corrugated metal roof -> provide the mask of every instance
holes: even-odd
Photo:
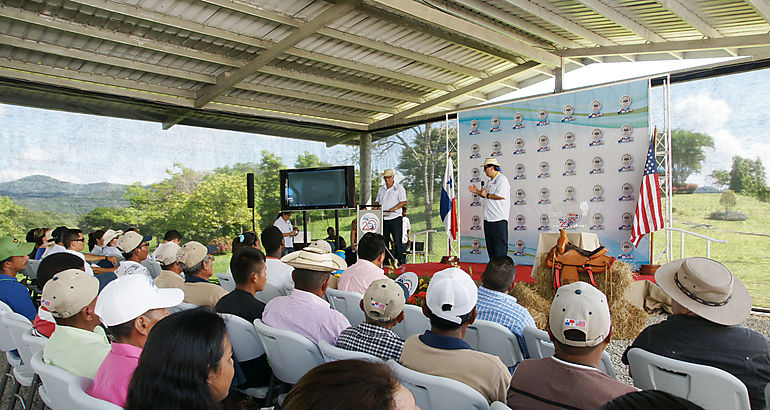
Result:
[[[737,55],[767,57],[770,50],[770,6],[763,0],[420,0],[258,1],[254,0],[0,0],[0,97],[5,102],[131,117],[131,106],[137,107],[134,117],[158,121],[170,126],[177,123],[208,126],[352,144],[362,131],[378,135],[425,116],[477,104],[548,77],[561,63],[566,71],[594,62],[674,59]]]

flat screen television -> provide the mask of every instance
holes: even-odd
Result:
[[[355,208],[355,175],[353,166],[335,166],[333,167],[293,169],[280,170],[281,196],[281,209],[285,210],[338,209]]]

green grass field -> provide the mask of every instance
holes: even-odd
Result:
[[[721,221],[706,219],[711,212],[722,209],[719,203],[720,194],[692,194],[688,195],[675,195],[673,199],[673,227],[683,229],[716,239],[726,240],[727,244],[711,243],[711,257],[723,263],[736,274],[747,287],[752,297],[752,302],[754,306],[770,307],[770,286],[765,281],[770,279],[770,254],[764,252],[770,250],[770,204],[736,194],[737,204],[734,210],[745,213],[749,218],[745,221]],[[706,241],[689,235],[685,235],[684,246],[684,256],[706,256]],[[681,248],[680,233],[672,232],[672,242],[671,259],[679,259]],[[664,234],[658,233],[655,237],[656,244],[665,240]],[[761,233],[769,236],[748,235],[735,232]]]

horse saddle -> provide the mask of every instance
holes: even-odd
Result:
[[[589,251],[580,248],[570,243],[565,230],[560,230],[560,235],[556,245],[548,252],[546,260],[546,266],[554,271],[554,289],[573,282],[580,281],[580,273],[588,277],[590,283],[594,286],[597,286],[593,275],[605,273],[612,265],[616,258],[607,255],[606,247],[601,246],[595,250]]]

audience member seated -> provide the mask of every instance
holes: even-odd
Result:
[[[677,410],[704,410],[700,406],[688,400],[660,390],[648,390],[644,391],[639,391],[625,394],[605,403],[600,410],[645,410],[654,409]]]
[[[34,259],[38,260],[42,259],[42,257],[48,245],[48,241],[50,240],[53,230],[44,228],[40,228],[42,229],[46,229],[44,234],[43,236],[42,243],[38,249],[36,251],[36,255],[35,253]]]
[[[25,269],[29,258],[28,255],[34,247],[33,243],[23,242],[11,237],[1,237],[0,242],[0,282],[0,300],[10,307],[13,311],[27,317],[30,321],[34,320],[37,313],[30,296],[29,290],[17,280],[17,274]]]
[[[204,308],[199,308],[178,312],[159,321],[153,328],[148,337],[130,383],[125,410],[204,410],[220,408],[219,403],[227,396],[234,373],[232,354],[232,346],[228,338],[225,323],[218,315]]]
[[[242,318],[251,324],[256,319],[261,319],[265,305],[254,296],[257,291],[263,290],[266,283],[265,262],[265,255],[258,249],[250,247],[241,247],[233,256],[230,262],[230,267],[236,285],[235,289],[220,299],[215,308],[217,312],[231,314]],[[268,385],[270,377],[270,368],[265,354],[259,357],[239,364],[245,376],[246,383],[237,386],[241,388],[264,386]]]
[[[265,251],[266,257],[266,265],[267,283],[272,285],[279,289],[293,289],[294,285],[292,277],[293,267],[281,261],[281,256],[285,248],[283,235],[279,228],[271,226],[262,231],[261,236],[261,241]]]
[[[419,409],[411,392],[400,383],[387,365],[358,360],[343,360],[323,364],[309,371],[290,390],[281,407],[286,410],[331,410],[344,408],[348,409],[415,410]]]
[[[352,265],[357,262],[357,220],[353,218],[351,225],[350,241],[350,245],[344,249],[345,253],[345,259],[347,264]]]
[[[747,386],[752,409],[763,409],[765,405],[764,387],[770,380],[770,342],[758,332],[739,326],[750,316],[751,298],[744,284],[722,264],[708,258],[696,257],[672,261],[660,267],[655,274],[656,283],[672,298],[672,314],[665,321],[648,327],[642,331],[629,348],[637,347],[656,354],[678,360],[719,368],[735,376]],[[627,351],[622,359],[627,365]]]
[[[91,386],[87,392],[91,396],[111,402],[121,407],[125,405],[128,386],[150,331],[157,322],[170,314],[166,308],[178,305],[183,299],[183,292],[179,289],[159,289],[146,277],[139,275],[127,275],[113,281],[105,287],[99,295],[95,307],[96,313],[114,338],[111,348],[98,370]]]
[[[131,231],[127,231],[117,239],[116,247],[122,252],[123,260],[115,271],[117,277],[136,274],[141,274],[151,278],[149,271],[140,263],[147,258],[149,251],[149,241],[153,238],[150,236],[142,236],[141,234]]]
[[[46,234],[47,228],[34,228],[28,232],[26,237],[26,241],[34,244],[34,249],[30,252],[29,257],[31,259],[39,259],[38,255],[42,255],[45,249]]]
[[[44,285],[41,303],[48,309],[56,321],[56,328],[43,351],[44,362],[61,368],[77,376],[93,379],[100,365],[110,350],[110,345],[104,331],[99,325],[99,317],[94,311],[99,287],[99,282],[95,277],[77,269],[70,269],[56,274]]]
[[[404,343],[391,329],[404,320],[404,304],[411,295],[402,285],[391,279],[385,278],[374,281],[366,291],[360,305],[366,316],[366,322],[344,330],[337,339],[337,347],[348,350],[358,351],[370,354],[386,361],[390,359],[399,360]]]
[[[70,269],[74,269],[83,270],[83,265],[82,260],[76,256],[64,252],[60,252],[50,256],[41,261],[37,271],[37,282],[40,289],[44,288],[45,284],[57,273]],[[37,311],[37,315],[33,321],[34,332],[39,336],[50,337],[55,329],[55,320],[44,304],[41,304]]]
[[[102,237],[106,231],[101,229],[89,233],[88,245],[89,253],[95,255],[103,255],[103,251],[104,243]]]
[[[302,250],[288,254],[281,260],[294,267],[293,278],[295,289],[290,295],[277,297],[268,302],[263,312],[262,321],[269,326],[292,331],[305,337],[317,344],[319,340],[325,340],[335,346],[337,338],[342,331],[351,325],[343,314],[331,308],[328,302],[323,299],[330,277],[330,272],[347,268],[343,259],[324,249],[313,247],[307,247]]]
[[[262,250],[259,240],[258,236],[253,232],[243,232],[233,238],[231,246],[231,254],[235,255],[240,249],[248,247],[260,250]],[[228,265],[227,274],[232,275],[231,269]]]
[[[555,349],[554,357],[525,360],[518,365],[513,375],[507,401],[509,407],[519,409],[598,408],[608,401],[637,389],[611,378],[600,370],[600,363],[603,351],[609,343],[612,330],[609,308],[605,294],[586,282],[579,281],[559,287],[550,310],[548,332]]]
[[[514,287],[515,263],[509,256],[496,256],[488,263],[481,277],[482,281],[482,286],[478,288],[477,319],[496,322],[506,327],[517,337],[519,345],[525,358],[530,358],[523,334],[523,329],[528,326],[535,327],[535,321],[527,309],[518,304],[516,298],[508,294]]]
[[[65,226],[60,226],[51,231],[50,237],[48,237],[45,251],[40,258],[42,259],[50,255],[58,252],[62,252],[66,250],[62,243],[63,236],[67,229]]]
[[[363,235],[358,244],[358,259],[356,263],[346,269],[340,277],[338,285],[339,290],[359,293],[363,294],[372,282],[376,280],[386,278],[382,266],[385,259],[386,246],[385,239],[382,235],[370,232]]]
[[[468,326],[475,321],[476,315],[477,288],[470,276],[459,268],[448,268],[434,274],[429,284],[422,312],[430,319],[431,329],[423,334],[410,336],[405,342],[400,361],[404,366],[419,372],[453,379],[461,382],[480,392],[490,403],[494,401],[505,401],[506,393],[509,386],[511,376],[507,368],[498,357],[474,350],[463,340]]]
[[[116,231],[111,229],[107,229],[102,237],[103,246],[102,251],[102,255],[107,256],[111,256],[116,258],[123,261],[123,257],[122,253],[116,246],[119,236],[123,234],[123,231],[121,230]]]
[[[228,293],[221,287],[208,281],[213,274],[212,267],[214,257],[209,254],[216,252],[216,247],[212,245],[209,247],[205,246],[198,242],[192,241],[183,245],[179,250],[177,254],[177,259],[181,265],[185,278],[185,282],[182,288],[185,294],[185,302],[195,305],[213,308],[220,299]]]
[[[65,252],[70,253],[80,258],[85,262],[86,272],[91,273],[101,273],[107,271],[106,269],[100,269],[96,271],[91,268],[91,263],[100,262],[107,262],[107,266],[111,267],[116,265],[117,259],[113,257],[86,253],[84,255],[83,251],[85,248],[85,237],[80,229],[67,229],[63,235],[62,244],[66,248]]]
[[[155,260],[160,263],[162,269],[160,275],[154,279],[154,284],[161,288],[176,288],[183,289],[184,285],[184,279],[182,275],[182,269],[177,259],[177,255],[181,247],[172,241],[159,245],[155,252]]]
[[[177,246],[181,246],[182,235],[179,231],[175,230],[168,230],[165,234],[161,243],[152,254],[152,258],[157,261],[157,255],[158,249],[162,245],[169,243],[173,243],[177,245]]]

